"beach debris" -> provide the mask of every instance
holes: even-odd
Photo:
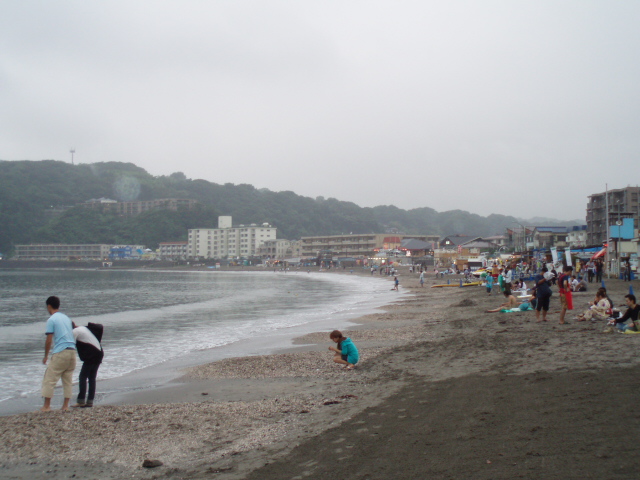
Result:
[[[328,400],[324,402],[323,401],[323,405],[328,405],[339,404],[342,402],[335,400]]]
[[[467,307],[476,306],[477,304],[476,302],[470,299],[464,299],[462,300],[456,304],[452,305],[452,307]]]
[[[145,459],[142,465],[143,468],[155,468],[163,465],[163,462],[159,460],[155,460]]]
[[[209,469],[205,472],[210,473],[222,473],[230,471],[234,468],[233,467],[219,468],[209,467]]]
[[[202,396],[206,396],[210,394],[207,392],[202,392],[201,394]]]

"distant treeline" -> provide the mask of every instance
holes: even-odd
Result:
[[[303,236],[355,233],[382,233],[394,229],[409,234],[466,234],[474,236],[488,236],[500,233],[517,221],[514,217],[499,215],[484,217],[459,210],[438,213],[429,207],[405,210],[390,205],[367,208],[332,198],[300,196],[290,191],[275,192],[245,184],[219,184],[199,179],[189,179],[181,172],[165,176],[154,176],[130,163],[109,162],[74,165],[58,161],[0,161],[0,253],[9,254],[14,244],[35,243],[78,243],[139,244],[154,248],[162,241],[186,240],[187,229],[217,227],[217,215],[232,215],[234,224],[269,223],[278,228],[278,238],[298,239]],[[105,211],[86,209],[75,205],[100,196],[122,201],[181,198],[196,199],[202,204],[195,209],[175,212],[164,210],[149,211],[134,217],[121,217]],[[60,214],[52,214],[63,207],[70,207]]]

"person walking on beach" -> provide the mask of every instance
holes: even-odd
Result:
[[[76,326],[74,322],[73,336],[75,337],[78,356],[83,363],[79,376],[79,391],[76,404],[72,407],[92,407],[94,401],[96,389],[96,379],[99,367],[103,360],[104,354],[100,343],[102,336],[102,326],[97,324],[91,324],[87,327],[83,326]],[[87,383],[88,385],[88,396],[87,393]]]
[[[42,363],[46,366],[50,351],[52,352],[51,360],[45,372],[42,384],[42,395],[44,399],[44,404],[40,411],[46,412],[51,410],[50,405],[56,383],[62,378],[64,400],[61,410],[67,411],[72,393],[72,377],[76,364],[76,344],[73,333],[73,326],[69,317],[59,311],[60,299],[54,295],[46,299],[46,307],[50,316],[46,324],[45,354]]]
[[[423,287],[424,283],[424,272],[421,272],[419,278],[420,286]]]
[[[396,275],[394,278],[394,285],[393,290],[398,291],[399,289],[399,281]]]
[[[353,369],[359,360],[359,353],[355,345],[350,338],[345,338],[340,331],[335,330],[330,333],[330,339],[337,344],[337,348],[332,346],[329,347],[329,351],[335,352],[333,359],[334,362],[340,364],[345,365],[345,369],[349,370]]]

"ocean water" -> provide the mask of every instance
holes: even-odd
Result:
[[[289,272],[229,272],[207,271],[186,272],[103,269],[99,270],[28,270],[0,271],[0,402],[38,393],[46,366],[42,365],[45,324],[48,317],[44,302],[49,295],[57,295],[62,300],[61,308],[78,326],[93,322],[104,324],[103,347],[105,351],[105,360],[99,372],[99,379],[115,378],[143,368],[163,363],[198,351],[231,344],[240,340],[265,336],[294,327],[326,320],[328,326],[335,320],[352,317],[397,298],[390,290],[388,283],[376,278],[325,273]]]

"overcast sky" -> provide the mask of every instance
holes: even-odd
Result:
[[[483,215],[498,213],[520,217],[545,216],[561,219],[584,218],[588,194],[640,183],[640,1],[441,1],[271,1],[89,1],[7,0],[0,2],[0,160],[70,160],[69,148],[74,147],[76,164],[109,161],[133,162],[155,176],[177,172],[218,183],[246,183],[276,191],[291,190],[301,195],[333,197],[366,206],[393,204],[402,208],[430,207],[439,211],[462,209]]]

